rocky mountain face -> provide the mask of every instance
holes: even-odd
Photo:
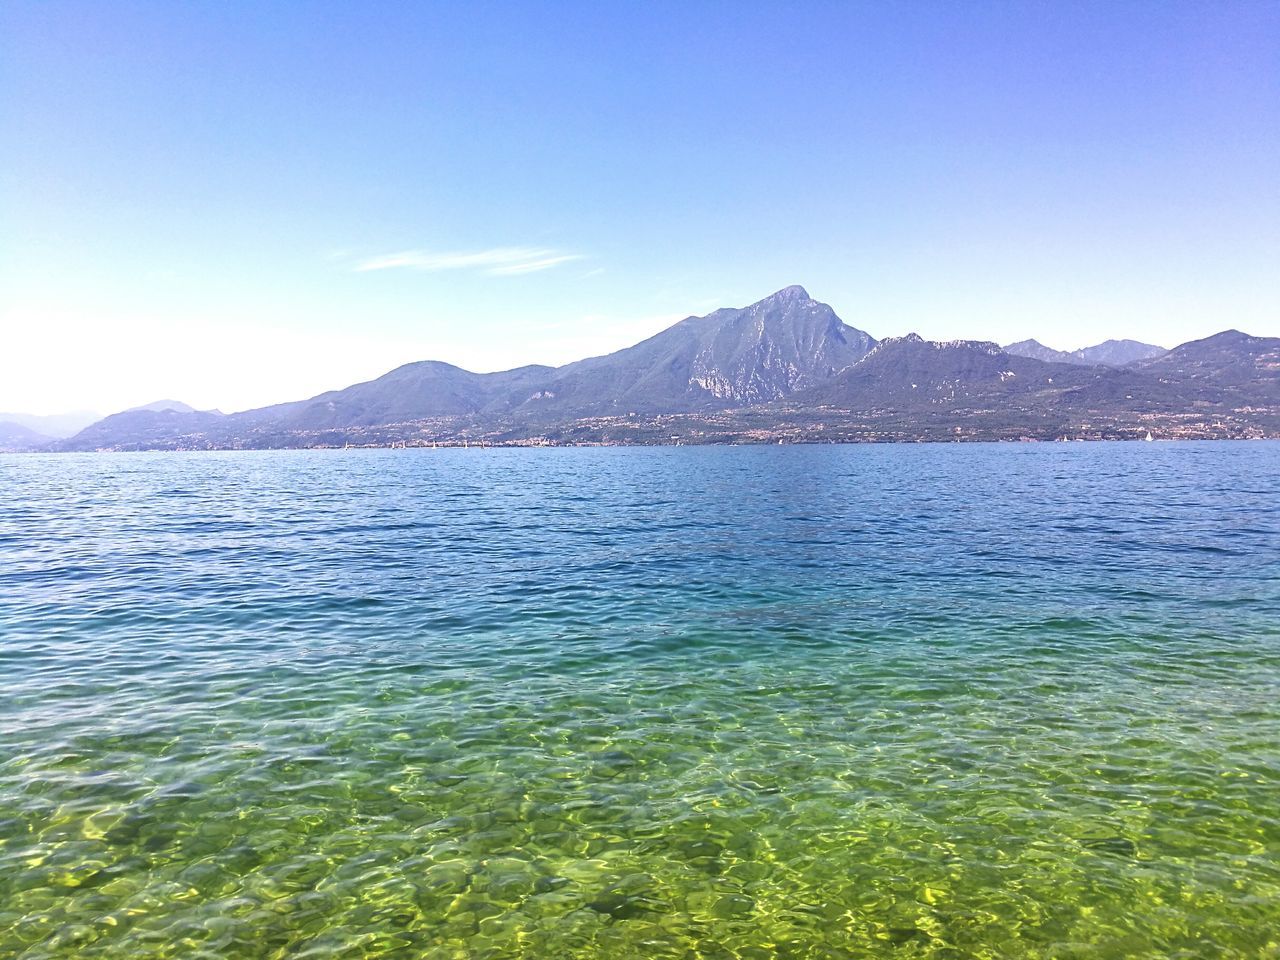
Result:
[[[1032,339],[1004,346],[1005,353],[1050,362],[1121,367],[1160,356],[1166,352],[1165,348],[1132,340],[1108,340],[1100,344],[1069,352],[1054,350]]]
[[[701,317],[689,317],[643,342],[608,355],[579,361],[557,369],[541,389],[517,406],[521,412],[536,419],[592,416],[627,412],[654,413],[722,409],[775,400],[827,379],[861,359],[877,342],[869,335],[843,323],[829,306],[812,299],[802,287],[791,286],[743,309],[722,309]]]
[[[1113,341],[1067,355],[1028,340],[1007,349],[982,341],[930,342],[914,334],[880,341],[842,322],[827,305],[814,300],[801,287],[789,287],[750,306],[685,319],[647,340],[623,350],[559,367],[530,366],[482,375],[434,361],[406,364],[376,379],[304,400],[229,415],[197,411],[169,401],[107,417],[58,445],[59,449],[243,448],[446,442],[661,442],[755,441],[779,438],[840,439],[985,438],[1141,435],[1156,427],[1178,436],[1280,436],[1280,341],[1231,331],[1167,351],[1130,341]],[[1131,361],[1146,350],[1160,355]]]

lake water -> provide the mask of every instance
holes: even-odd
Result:
[[[353,451],[0,457],[0,957],[300,957],[558,958],[1280,957],[1280,443]]]

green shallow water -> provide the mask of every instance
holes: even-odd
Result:
[[[8,458],[0,469],[28,498],[0,509],[5,598],[0,617],[0,956],[585,958],[1280,957],[1280,517],[1274,444],[1017,450],[1002,447],[508,453]]]

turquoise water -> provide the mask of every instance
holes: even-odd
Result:
[[[428,957],[433,958],[1280,957],[1280,445],[1205,443],[232,453],[0,457],[0,957]]]

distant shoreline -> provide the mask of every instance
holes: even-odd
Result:
[[[332,444],[248,447],[215,446],[201,447],[142,447],[130,449],[107,448],[92,450],[13,450],[0,452],[9,455],[62,455],[156,453],[262,453],[296,451],[405,450],[500,450],[523,449],[650,448],[707,447],[846,446],[937,445],[1010,445],[1021,444],[1054,445],[1082,443],[1094,444],[1147,442],[1145,436],[1088,437],[1049,439],[1031,438],[997,438],[977,437],[897,439],[884,438],[868,439],[821,440],[814,439],[734,441],[724,440],[646,442],[624,441],[575,441],[539,442],[517,441],[482,442],[442,441],[430,443]],[[1236,442],[1280,442],[1280,434],[1242,437],[1216,436],[1152,437],[1151,442],[1169,443]]]

